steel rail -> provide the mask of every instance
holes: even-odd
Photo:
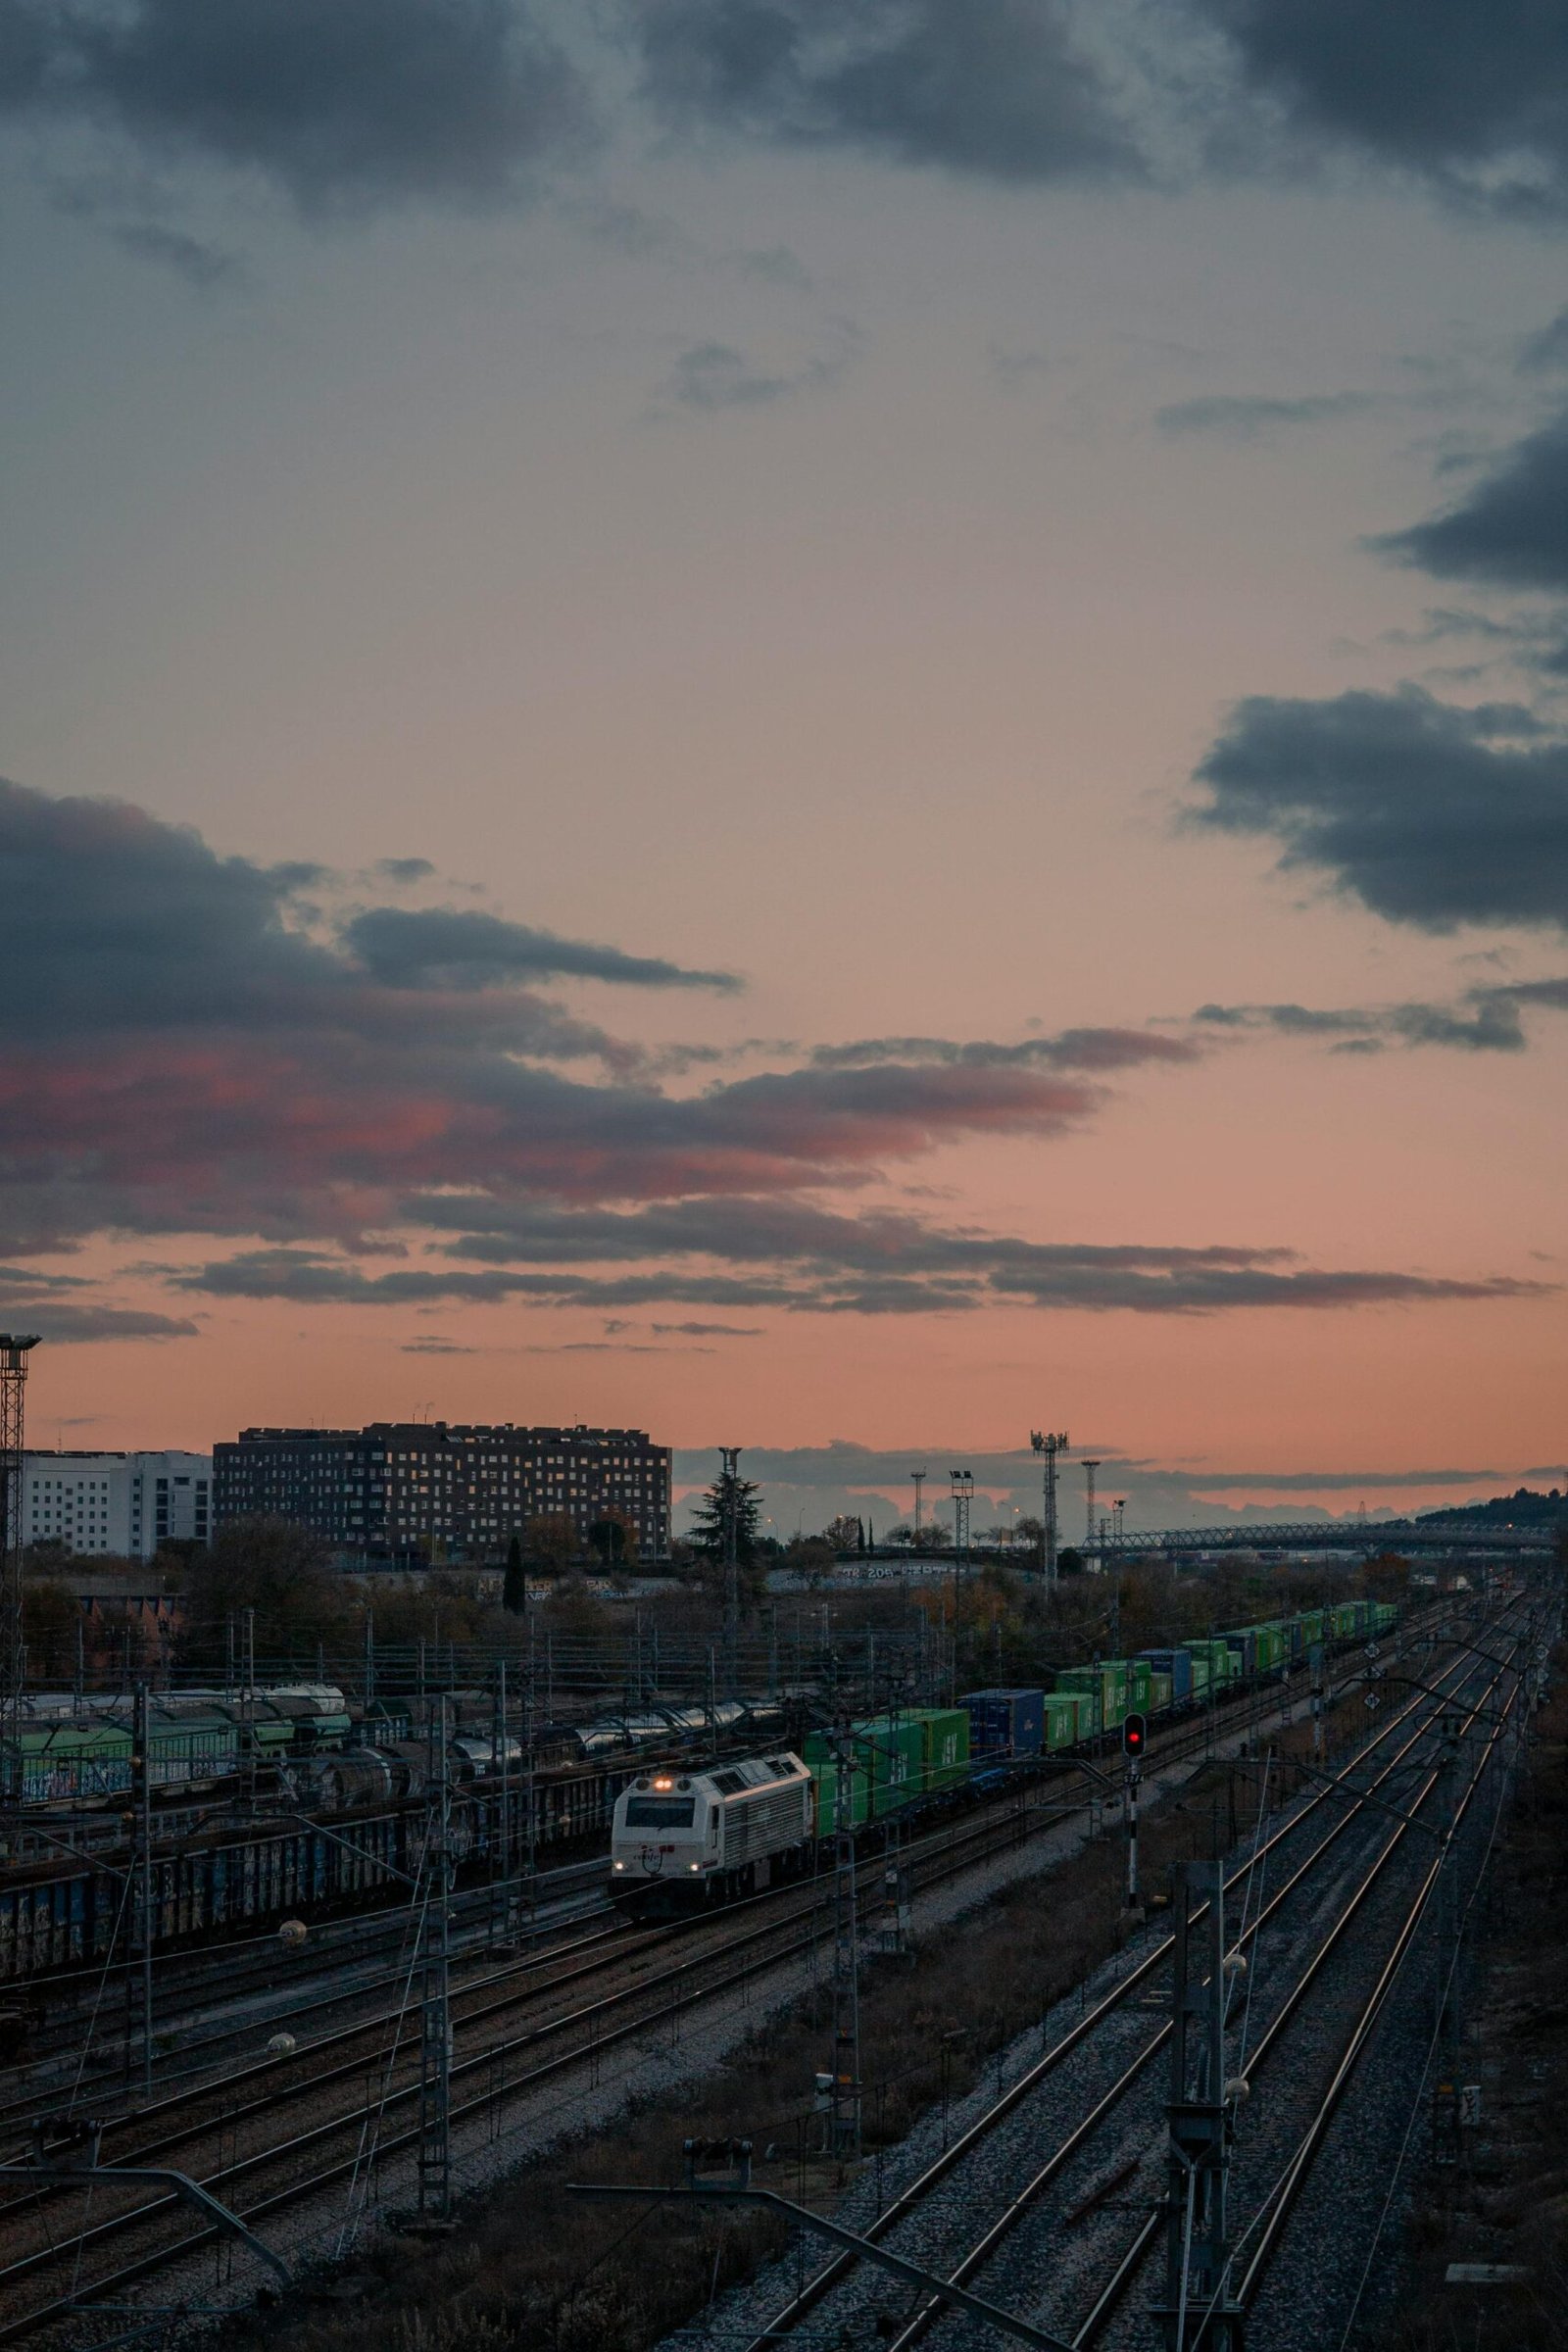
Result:
[[[1326,2098],[1316,2114],[1307,2139],[1316,2134],[1316,2145],[1321,2145],[1321,2138],[1352,2070],[1378,2013],[1410,1944],[1433,1886],[1437,1886],[1437,1875],[1450,1846],[1445,1838],[1432,1868],[1425,1876],[1412,1907],[1406,1912],[1390,1959],[1380,1973],[1378,1981],[1351,2037],[1350,2052],[1341,2058]],[[1373,1874],[1358,1887],[1345,1913],[1338,1921],[1304,1976],[1291,1990],[1259,2041],[1246,2071],[1250,2081],[1256,2069],[1265,2064],[1298,2009],[1311,1978],[1319,1971],[1356,1913],[1376,1877],[1381,1877],[1409,1833],[1418,1826],[1411,1817],[1393,1832],[1373,1868]],[[1163,2210],[1156,2206],[1124,2252],[1081,2327],[1072,2340],[1075,2352],[1083,2352],[1096,2341],[1136,2278],[1163,2227]],[[1455,1835],[1486,1775],[1486,1770],[1518,1698],[1521,1680],[1516,1681],[1486,1740],[1486,1749],[1476,1765],[1455,1814],[1450,1835]],[[1269,2191],[1269,2200],[1278,2195],[1289,2177],[1289,2191],[1285,2201],[1294,2201],[1312,2160],[1312,2152],[1307,2151],[1307,2140],[1301,2141],[1288,2175],[1282,2177]],[[1261,2271],[1267,2264],[1267,2252],[1274,2236],[1284,2221],[1284,2211],[1278,2208],[1269,2226],[1269,2237],[1249,2270],[1242,2292],[1252,2293]],[[1413,1800],[1413,1811],[1427,1800],[1437,1783],[1437,1770]],[[1490,1689],[1495,1689],[1504,1671],[1523,1678],[1523,1669],[1513,1662],[1494,1677]],[[1475,1707],[1464,1722],[1464,1730],[1475,1722],[1482,1707]]]
[[[940,1858],[973,1845],[977,1863],[1033,1834],[1027,1820],[1031,1811],[1050,1818],[1035,1823],[1035,1831],[1090,1802],[1098,1792],[1086,1774],[1069,1768],[1049,1805],[1022,1806],[1023,1826],[1020,1835],[1018,1809],[1009,1810],[1020,1791],[1044,1784],[1022,1780],[984,1808],[984,1818],[970,1824],[943,1827],[917,1838],[907,1850],[911,1867],[921,1868],[932,1855]],[[238,2085],[282,2076],[330,2049],[361,2041],[379,2029],[396,2026],[400,2011],[392,2010],[331,2030],[309,2043],[307,2049],[260,2058],[222,2077],[183,2086],[108,2122],[104,2128],[117,2133],[152,2119],[199,2106]],[[462,1997],[547,1967],[576,1949],[612,1940],[608,1935],[577,1939],[471,1980],[462,1987]],[[1170,1726],[1152,1760],[1156,1766],[1174,1763],[1207,1743],[1208,1726],[1186,1721]],[[760,1906],[788,1902],[802,1894],[801,1882],[785,1882],[776,1887],[727,1905],[720,1917],[729,1919]],[[1272,1686],[1249,1690],[1230,1726],[1250,1729],[1268,1719]],[[707,1922],[687,1919],[646,1931],[640,1949],[683,1938]],[[618,1964],[618,1948],[536,1989],[543,1992]],[[0,2127],[31,2120],[40,2102],[29,2099],[0,2113]],[[507,2000],[458,2018],[459,2025],[481,2022],[516,2004]],[[814,1891],[807,1902],[798,1904],[794,1916],[806,1917],[826,1898]],[[309,2079],[312,2091],[339,2076],[317,2073]],[[226,2112],[228,2121],[259,2111],[256,2105]],[[0,2223],[23,2202],[0,2205]],[[1078,1791],[1066,1787],[1073,1779],[1083,1784]],[[270,2022],[280,2027],[287,2012]],[[159,2141],[160,2151],[178,2142]]]
[[[594,2034],[592,2040],[564,2052],[503,2086],[501,2095],[513,2096],[659,2022],[773,1968],[810,1948],[818,1940],[814,1931],[784,1949],[754,1958],[714,1983],[680,1990],[650,2012]],[[769,1922],[718,1948],[653,1979],[460,2061],[453,2069],[453,2080],[482,2069],[490,2071],[516,2051],[597,2017],[652,1989],[662,1990],[723,1956],[793,1923],[789,1918]],[[60,2258],[61,2254],[94,2244],[150,2221],[174,2200],[159,2199],[24,2257],[0,2270],[0,2287]],[[224,2184],[296,2155],[351,2128],[363,2128],[365,2109],[357,2107],[351,2114],[330,2119],[285,2141],[253,2153],[210,2178]],[[92,2282],[95,2293],[130,2284],[165,2268],[205,2241],[211,2232],[201,2231],[153,2252],[108,2278]],[[262,2219],[344,2179],[354,2168],[350,2159],[274,2192],[247,2210],[247,2220]],[[939,1884],[990,1855],[973,1856],[963,1849],[999,1825],[993,1820],[960,1839],[939,1832],[928,1843],[926,1858],[942,1859],[956,1854],[948,1867],[921,1878],[924,1885]],[[240,2111],[231,2110],[203,2128],[208,2131],[226,2130],[246,2118],[292,2102],[343,2073],[361,2074],[359,2064],[316,2079],[301,2088],[272,2092]],[[46,2321],[81,2306],[74,2298],[69,2298],[0,2327],[0,2344],[18,2339]],[[452,2110],[454,2123],[491,2108],[497,2093],[493,2088],[476,2098],[459,2103]],[[416,2143],[418,2132],[406,2130],[381,2142],[379,2154],[386,2157]],[[1414,1700],[1366,1743],[1361,1754],[1381,1743],[1420,1703]],[[389,2092],[380,2106],[404,2105],[417,2093],[415,2082]],[[1180,1745],[1205,1744],[1207,1729],[1198,1728]],[[158,2146],[180,2145],[194,2134],[187,2132]],[[994,1840],[992,1851],[1016,1841],[1012,1836]],[[1129,1978],[1118,1990],[1124,1999],[1138,1979]],[[198,2096],[187,2092],[163,2105],[173,2106]],[[815,1918],[818,1904],[792,1916]],[[1053,2064],[1066,2053],[1065,2043],[1051,2055]],[[21,2210],[21,2202],[0,2211],[0,2216]],[[487,2015],[516,2003],[495,2003]],[[1328,1797],[1310,1799],[1307,1813]],[[1266,1691],[1252,1694],[1254,1702],[1266,1701]],[[254,2075],[267,2071],[265,2066],[246,2071]],[[865,1902],[875,1900],[868,1888]]]
[[[905,2218],[1052,2072],[1168,1960],[1173,1939],[1166,1937],[1003,2095],[884,2210],[865,2234],[878,2239]],[[853,2256],[839,2256],[826,2263],[750,2345],[747,2352],[766,2352],[814,2309],[853,2268]],[[1236,1885],[1288,1836],[1292,1836],[1330,1795],[1325,1789],[1269,1838],[1228,1883]],[[1422,1706],[1419,1694],[1363,1743],[1352,1763],[1373,1752]],[[1325,1850],[1354,1817],[1348,1812],[1316,1851]],[[1463,1676],[1475,1669],[1463,1658],[1445,1675]],[[1424,1722],[1400,1755],[1425,1732]]]
[[[989,2262],[1038,2199],[1094,2135],[1170,2040],[1172,2024],[1167,2020],[967,2252],[951,2275],[950,2283],[965,2286]],[[1249,2077],[1261,2064],[1346,1933],[1411,1825],[1404,1823],[1379,1852],[1354,1892],[1290,1992],[1250,2058]],[[1251,1943],[1350,1826],[1369,1799],[1369,1791],[1359,1791],[1355,1806],[1296,1869],[1236,1939],[1233,1951]],[[909,2352],[940,2314],[927,2302],[889,2341],[888,2352]],[[1431,1728],[1430,1714],[1371,1785],[1374,1788],[1390,1778]],[[1473,1723],[1495,1686],[1496,1676],[1465,1721]],[[1438,1780],[1436,1767],[1412,1805],[1423,1803]],[[1246,1864],[1226,1884],[1232,1886],[1250,1870]],[[1081,2330],[1074,2343],[1092,2339]]]
[[[509,2098],[614,2045],[814,1948],[822,1900],[811,1905],[762,1925],[676,1967],[461,2060],[452,2069],[452,2081],[494,2067],[516,2052],[599,2018],[655,1990],[662,1996],[628,2019],[586,2039],[500,2087]],[[0,2271],[0,2288],[59,2260],[62,2253],[101,2243],[145,2223],[177,2202],[156,2198],[128,2212],[19,2257]],[[367,2109],[359,2105],[288,2139],[251,2153],[209,2177],[210,2184],[229,2185],[351,2130],[362,2131]],[[275,2091],[136,2152],[159,2153],[289,2104],[341,2077],[363,2078],[363,2061],[317,2076],[305,2085]],[[809,1932],[781,1948],[760,1953],[711,1983],[681,1984],[736,1950],[761,1941],[803,1919],[811,1922]],[[947,1866],[920,1876],[922,1887],[961,1874],[1016,1841],[1009,1836],[978,1855],[968,1852],[969,1838],[922,1857]],[[246,2210],[248,2220],[271,2213],[344,2178],[353,2168],[351,2159],[293,2184]],[[133,2283],[205,2240],[201,2231],[97,2283],[98,2287]],[[0,2328],[1,2344],[76,2306],[69,2299]],[[453,2122],[491,2108],[497,2093],[494,2089],[452,2108]],[[416,2080],[386,2092],[375,2104],[384,2111],[417,2097]],[[36,2205],[50,2192],[40,2189],[0,2209],[0,2221]],[[409,2130],[380,2142],[383,2157],[416,2143],[418,2132]],[[876,1892],[868,1886],[861,1898],[862,1910],[875,1906]],[[516,2003],[494,2003],[488,2015]],[[662,1997],[665,1986],[676,1987],[671,1998]]]
[[[1394,1944],[1348,2038],[1322,2098],[1286,2170],[1265,2202],[1267,2217],[1236,2294],[1245,2308],[1252,2300],[1277,2248],[1284,2229],[1404,1961],[1446,1863],[1456,1853],[1455,1838],[1480,1788],[1483,1776],[1520,1693],[1517,1685],[1502,1715],[1489,1736],[1486,1751],[1456,1807],[1452,1826],[1423,1877]]]

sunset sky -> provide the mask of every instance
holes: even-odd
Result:
[[[682,1476],[740,1443],[783,1533],[863,1494],[907,1506],[896,1464],[978,1462],[1008,1509],[1028,1501],[1030,1427],[1066,1428],[1147,1525],[1245,1508],[1415,1506],[1563,1476],[1568,1083],[1568,24],[1521,0],[0,0],[0,864],[7,930],[0,978],[0,1327],[41,1331],[28,1400],[34,1444],[206,1446],[245,1425],[400,1418],[633,1423],[679,1446]]]

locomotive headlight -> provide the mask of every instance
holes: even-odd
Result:
[[[623,1872],[625,1868],[624,1862],[620,1860],[615,1860],[612,1865],[613,1872]]]
[[[692,1873],[696,1873],[700,1871],[700,1864],[696,1862],[689,1863],[689,1869]]]

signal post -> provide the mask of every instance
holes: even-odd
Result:
[[[1141,1908],[1139,1878],[1138,1804],[1141,1765],[1147,1744],[1148,1729],[1147,1719],[1142,1713],[1130,1713],[1123,1720],[1122,1740],[1126,1769],[1127,1867],[1126,1908],[1131,1912]]]

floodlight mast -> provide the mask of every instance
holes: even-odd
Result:
[[[4,1708],[13,1717],[20,1715],[25,1680],[25,1638],[24,1608],[24,1491],[25,1478],[24,1395],[30,1350],[38,1344],[38,1335],[0,1333],[0,1674]]]
[[[1047,1433],[1031,1432],[1031,1446],[1035,1453],[1043,1457],[1043,1499],[1041,1563],[1043,1576],[1048,1588],[1054,1588],[1057,1578],[1058,1528],[1057,1505],[1057,1455],[1070,1449],[1067,1432]]]

